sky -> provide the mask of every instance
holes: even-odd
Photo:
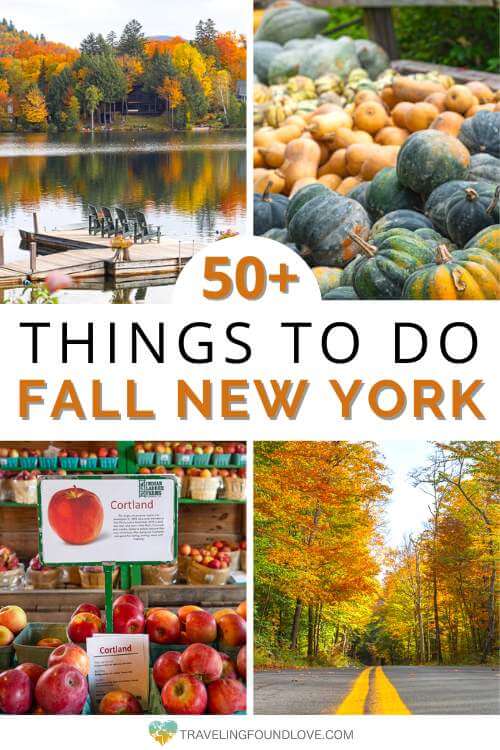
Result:
[[[245,33],[248,15],[243,10],[245,3],[234,0],[161,0],[144,0],[141,4],[134,0],[86,0],[82,2],[69,2],[65,0],[15,0],[0,11],[19,28],[35,34],[43,33],[48,40],[65,43],[76,48],[89,32],[100,32],[106,35],[111,29],[119,33],[128,21],[135,17],[142,25],[146,36],[163,35],[193,38],[198,19],[212,17],[218,30]]]
[[[389,480],[392,490],[392,497],[386,512],[387,526],[386,541],[391,546],[399,546],[404,538],[412,532],[419,532],[429,515],[428,506],[430,499],[421,489],[412,487],[408,479],[409,472],[414,468],[425,464],[427,458],[432,452],[432,445],[424,441],[377,441],[380,449],[392,474]]]

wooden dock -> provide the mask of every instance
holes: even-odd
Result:
[[[28,248],[36,243],[36,254],[31,253],[21,261],[4,262],[0,264],[0,287],[10,287],[19,286],[28,281],[32,282],[43,281],[50,272],[59,271],[76,278],[103,277],[112,281],[120,279],[137,277],[152,280],[157,278],[176,277],[184,265],[203,245],[201,241],[177,240],[161,236],[160,242],[137,243],[131,246],[128,251],[130,260],[114,260],[115,250],[110,245],[110,239],[88,234],[86,229],[74,229],[72,230],[57,230],[43,233],[21,230],[22,248]]]

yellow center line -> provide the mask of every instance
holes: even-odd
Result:
[[[377,715],[407,715],[411,713],[396,689],[382,669],[379,665],[375,670],[373,690],[373,697],[370,701],[370,713]]]
[[[326,713],[354,715],[364,714],[366,701],[369,689],[370,674],[373,668],[369,667],[364,669],[355,681],[351,689],[343,701],[338,707],[332,706]]]

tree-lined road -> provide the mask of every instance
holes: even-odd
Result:
[[[500,714],[500,671],[481,666],[448,666],[444,667],[390,666],[384,667],[290,670],[278,670],[266,672],[257,672],[255,676],[255,711],[259,714],[467,714]]]

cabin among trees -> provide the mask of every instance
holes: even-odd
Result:
[[[177,36],[146,37],[139,22],[135,19],[127,23],[120,36],[112,31],[105,38],[102,33],[90,33],[82,40],[79,51],[18,29],[5,19],[0,24],[0,130],[46,131],[50,129],[60,131],[77,129],[83,125],[90,128],[120,124],[126,116],[163,117],[165,128],[183,129],[199,125],[214,127],[244,127],[246,100],[246,40],[232,32],[218,32],[212,19],[200,20],[196,26],[195,38],[189,41]]]

